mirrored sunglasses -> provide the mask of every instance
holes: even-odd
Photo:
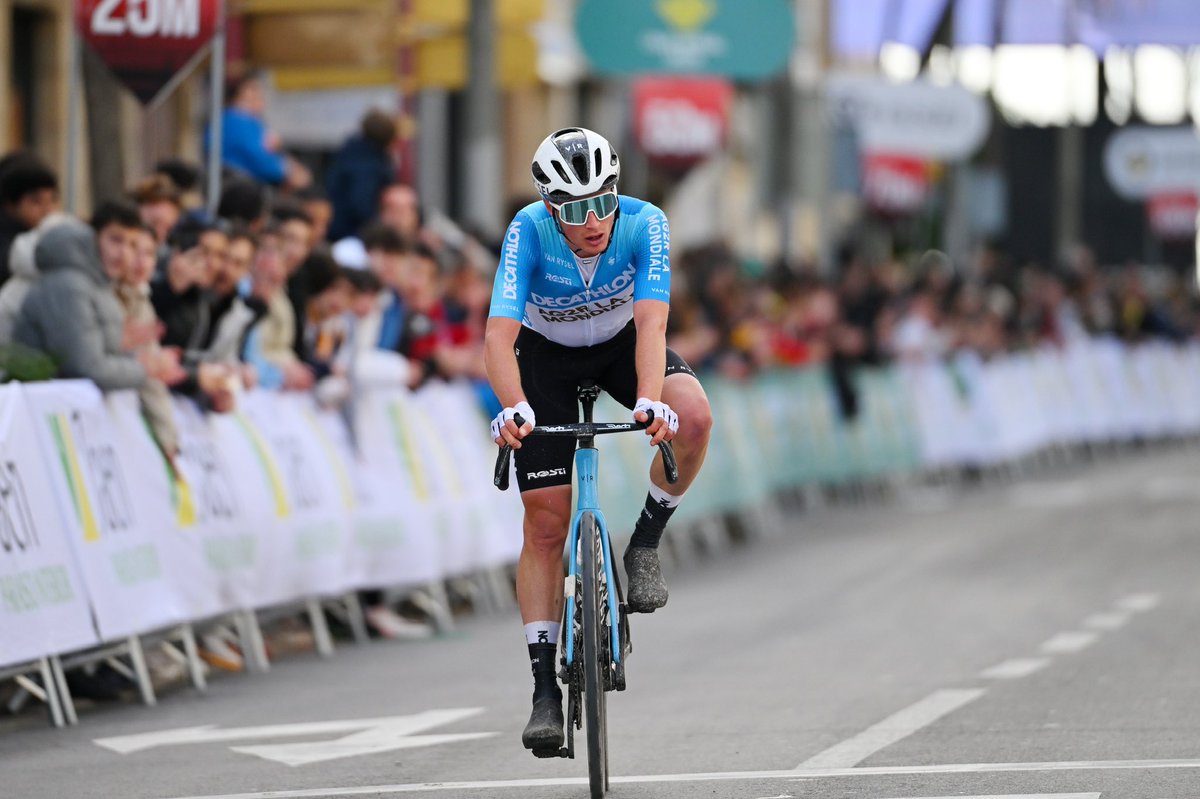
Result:
[[[570,225],[582,225],[586,223],[589,212],[594,213],[598,221],[606,219],[616,211],[619,204],[618,196],[614,191],[592,197],[569,201],[558,205],[552,204],[556,208],[563,223]]]

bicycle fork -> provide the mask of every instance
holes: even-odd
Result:
[[[578,477],[579,496],[568,539],[569,568],[565,583],[566,612],[563,618],[574,620],[576,610],[576,588],[579,578],[580,561],[579,554],[580,522],[585,512],[590,512],[596,520],[605,578],[611,652],[617,673],[616,685],[624,689],[624,655],[628,649],[622,647],[623,630],[626,626],[623,611],[619,604],[617,576],[614,571],[611,542],[606,522],[599,506],[596,479],[598,472],[598,450],[581,447],[575,452],[575,466]],[[574,623],[568,625],[565,656],[568,669],[574,665],[575,643]]]

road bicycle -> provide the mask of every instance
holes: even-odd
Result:
[[[574,732],[580,728],[586,731],[590,789],[593,799],[601,799],[609,787],[606,692],[626,690],[625,662],[632,649],[627,613],[622,587],[614,563],[611,541],[598,499],[598,452],[593,441],[596,435],[643,430],[653,421],[652,413],[646,423],[593,423],[593,406],[601,391],[592,381],[582,381],[577,391],[583,412],[583,423],[535,427],[530,435],[575,437],[576,441],[575,464],[577,502],[566,545],[567,573],[564,585],[565,605],[563,619],[559,678],[566,687],[565,746],[559,749],[533,750],[536,756],[574,758]],[[511,446],[502,445],[496,461],[494,484],[501,490],[508,489]],[[671,443],[664,441],[659,444],[667,480],[674,484],[678,478],[678,470]],[[518,416],[513,420],[521,427],[525,422]]]

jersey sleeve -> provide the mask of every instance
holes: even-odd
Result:
[[[507,230],[502,244],[499,262],[495,277],[489,315],[523,320],[531,279],[539,254],[539,249],[535,224],[528,214],[521,212],[516,215]]]
[[[654,205],[647,203],[640,212],[638,229],[632,246],[633,262],[636,268],[635,275],[634,302],[649,299],[670,302],[670,238],[669,225],[665,214]]]

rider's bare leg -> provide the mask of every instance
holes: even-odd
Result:
[[[556,676],[556,648],[563,603],[563,553],[571,509],[571,486],[565,485],[525,491],[521,494],[525,509],[524,542],[517,569],[517,596],[526,630],[526,637],[534,680],[533,708],[522,738],[524,746],[543,756],[556,755],[564,740],[561,695]]]
[[[524,523],[524,543],[517,566],[516,586],[517,598],[524,624],[547,619],[561,620],[563,601],[563,553],[571,512],[572,490],[570,484],[526,491],[521,495],[525,510]]]

